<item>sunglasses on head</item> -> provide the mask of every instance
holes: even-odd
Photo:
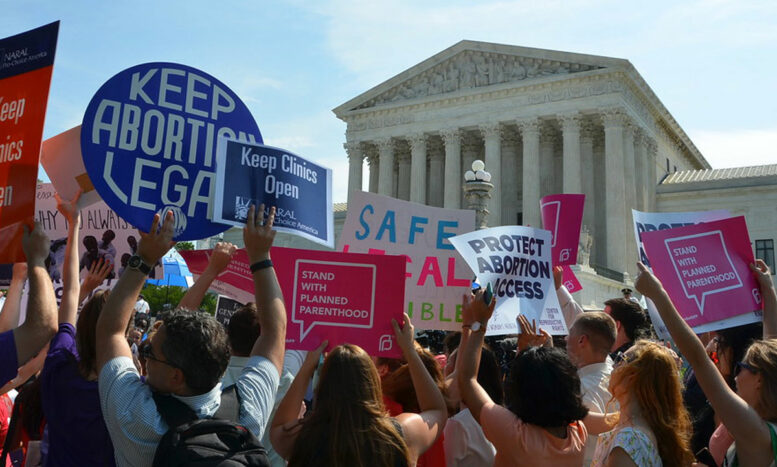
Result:
[[[738,372],[742,370],[740,369],[745,369],[754,374],[758,373],[759,371],[758,369],[748,363],[741,361],[740,361],[736,364]]]

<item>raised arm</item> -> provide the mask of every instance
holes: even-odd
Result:
[[[27,259],[27,265],[30,288],[25,322],[13,330],[19,367],[25,363],[39,352],[42,347],[53,337],[57,329],[56,317],[57,307],[53,286],[45,264],[49,251],[50,241],[37,221],[32,232],[25,224],[22,242],[24,252]]]
[[[19,319],[21,303],[21,299],[25,282],[27,279],[27,263],[14,263],[12,270],[12,278],[0,316],[0,333],[11,330],[19,325]]]
[[[101,258],[98,260],[93,262],[88,270],[86,275],[82,281],[80,287],[78,299],[79,306],[87,297],[89,297],[93,290],[103,282],[113,269],[113,265],[108,261]]]
[[[757,460],[764,453],[771,453],[771,441],[768,427],[755,410],[731,390],[711,359],[709,358],[703,345],[692,330],[679,314],[660,282],[642,263],[638,263],[640,273],[635,283],[637,290],[653,301],[660,315],[681,353],[689,362],[705,395],[720,419],[737,442],[737,451],[742,465],[761,465]]]
[[[101,312],[97,322],[96,337],[97,369],[101,370],[106,363],[116,357],[122,356],[132,359],[132,354],[129,345],[125,337],[125,332],[138,295],[148,275],[136,267],[128,267],[117,282]],[[138,246],[137,257],[149,268],[156,264],[162,257],[174,244],[172,240],[174,220],[172,211],[167,211],[162,227],[158,229],[160,218],[156,213],[149,233],[140,233],[141,238]],[[132,257],[131,263],[138,258]]]
[[[289,458],[292,452],[294,444],[299,433],[299,422],[300,408],[310,382],[317,367],[322,353],[329,341],[324,341],[317,349],[308,353],[300,369],[278,407],[272,422],[270,436],[272,445],[276,452],[285,459]]]
[[[462,311],[463,324],[462,337],[458,359],[462,361],[458,367],[458,380],[460,395],[462,400],[473,415],[474,419],[480,423],[480,414],[484,406],[493,402],[488,394],[477,381],[477,377],[486,327],[495,307],[495,299],[490,305],[486,305],[483,299],[483,290],[479,290],[475,295],[464,295]],[[471,331],[471,326],[476,322],[480,323],[481,328],[476,331]]]
[[[214,247],[209,260],[207,267],[191,287],[187,291],[179,303],[178,307],[187,310],[196,310],[200,308],[201,303],[212,283],[228,266],[237,247],[231,243],[225,242],[218,242]]]
[[[414,346],[414,328],[408,315],[404,314],[404,327],[400,328],[396,320],[391,320],[398,344],[408,365],[408,367],[420,410],[420,414],[412,413],[403,413],[396,417],[397,421],[401,424],[405,439],[412,454],[416,457],[425,452],[436,440],[443,431],[447,418],[447,409],[445,401],[439,389],[423,363]]]
[[[244,229],[244,244],[253,272],[255,295],[261,329],[260,337],[256,341],[252,349],[251,356],[262,356],[270,360],[276,367],[281,375],[284,356],[286,329],[287,320],[283,296],[274,269],[270,260],[270,249],[274,240],[275,232],[272,228],[275,216],[275,207],[271,208],[266,223],[264,216],[264,205],[260,205],[258,213],[253,205],[249,210],[246,225]]]
[[[770,339],[777,338],[777,295],[769,268],[764,261],[758,259],[755,264],[751,264],[750,267],[759,284],[764,303],[763,314],[763,339]]]
[[[69,323],[75,325],[78,310],[80,289],[79,276],[79,265],[78,228],[80,220],[80,216],[77,205],[81,192],[80,188],[72,201],[63,201],[57,192],[55,194],[57,208],[63,215],[68,223],[68,233],[62,272],[63,284],[63,293],[59,310],[59,324]]]
[[[570,328],[576,316],[584,312],[582,308],[574,299],[563,283],[563,267],[559,266],[554,266],[553,271],[554,284],[563,315],[568,328]]]

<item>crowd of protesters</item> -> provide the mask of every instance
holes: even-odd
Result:
[[[70,223],[62,267],[63,291],[58,303],[46,265],[50,244],[40,225],[24,229],[23,247],[27,263],[15,265],[0,319],[0,396],[1,465],[90,466],[198,465],[393,466],[770,466],[777,460],[777,297],[769,268],[760,260],[751,266],[764,301],[763,322],[696,335],[678,313],[659,280],[641,264],[634,288],[654,303],[674,344],[656,341],[647,313],[633,297],[614,298],[602,304],[603,311],[584,312],[561,283],[561,269],[554,270],[555,286],[569,330],[565,340],[555,340],[521,315],[518,335],[497,341],[484,335],[496,304],[480,289],[462,297],[462,324],[460,332],[416,332],[407,315],[392,324],[403,359],[373,358],[358,346],[343,343],[324,354],[328,341],[309,353],[285,349],[286,309],[270,255],[275,210],[250,209],[243,237],[255,288],[255,300],[236,312],[226,327],[198,309],[213,280],[228,266],[236,247],[222,242],[212,250],[207,268],[175,308],[150,321],[147,304],[138,297],[152,267],[173,245],[173,213],[155,217],[149,233],[143,233],[112,291],[93,291],[114,270],[110,260],[93,261],[82,281],[75,200],[58,200],[58,209]],[[22,288],[28,283],[26,318],[18,328]]]

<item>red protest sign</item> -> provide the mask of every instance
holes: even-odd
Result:
[[[758,285],[749,268],[749,264],[755,262],[744,217],[741,216],[684,227],[642,233],[642,241],[654,272],[661,282],[683,318],[693,327],[760,310],[763,306]]]
[[[584,206],[585,194],[555,194],[543,197],[540,202],[543,228],[552,232],[552,260],[554,266],[576,264]]]
[[[1,233],[0,263],[22,261],[24,257],[21,248],[18,226],[12,225],[32,218],[34,208],[39,156],[45,114],[56,46],[59,21],[42,27],[0,40],[0,225]]]
[[[372,355],[399,358],[402,354],[396,343],[391,325],[391,319],[401,320],[404,304],[406,259],[401,256],[357,254],[306,250],[275,247],[270,252],[284,297],[288,318],[286,344],[288,349],[313,350],[323,340],[329,340],[329,348],[344,343],[356,344]],[[213,288],[221,293],[245,302],[253,300],[254,287],[245,250],[240,249],[235,255],[227,270],[214,281]],[[192,273],[197,277],[207,266],[209,250],[180,251]]]

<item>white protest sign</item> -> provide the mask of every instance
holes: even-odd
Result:
[[[554,287],[552,272],[551,243],[551,233],[546,230],[520,226],[501,226],[460,235],[449,240],[476,273],[480,284],[491,283],[497,300],[497,306],[487,328],[487,335],[498,335],[518,333],[516,318],[519,314],[526,316],[529,321],[536,320],[538,326],[553,335],[567,335],[567,329]]]
[[[450,237],[475,230],[475,211],[436,208],[366,192],[354,192],[348,207],[348,214],[339,239],[338,249],[346,252],[397,255],[406,255],[407,260],[405,297],[406,311],[418,329],[459,330],[461,325],[461,296],[470,291],[473,274],[459,254],[449,242]]]

